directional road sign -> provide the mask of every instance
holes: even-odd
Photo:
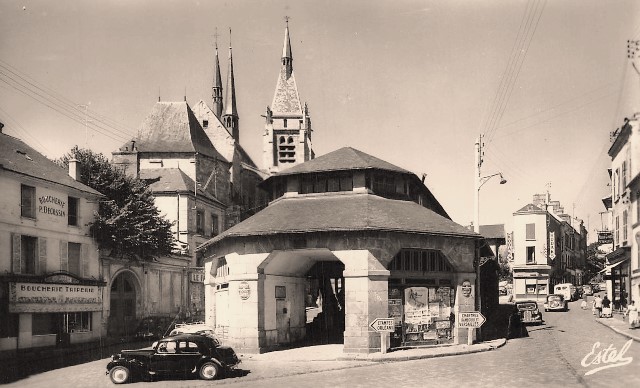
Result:
[[[377,332],[394,332],[395,330],[394,318],[377,318],[369,325]]]
[[[461,328],[478,328],[482,326],[486,319],[480,312],[475,311],[473,312],[458,312],[458,326]]]

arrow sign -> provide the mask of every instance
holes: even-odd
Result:
[[[458,326],[461,328],[477,328],[481,327],[486,320],[486,318],[479,312],[473,311],[475,312],[460,312],[458,315]]]
[[[371,321],[370,327],[377,332],[394,332],[395,330],[394,318],[376,318],[372,323]]]

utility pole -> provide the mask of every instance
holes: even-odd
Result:
[[[474,218],[473,222],[474,232],[479,233],[479,197],[481,174],[481,168],[483,161],[483,141],[484,135],[480,134],[476,141],[475,146],[475,161],[474,184]]]
[[[84,117],[85,137],[85,147],[88,148],[88,122],[90,122],[93,120],[88,120],[88,106],[90,105],[90,101],[88,104],[85,104],[77,105],[78,108],[80,108],[84,109]]]

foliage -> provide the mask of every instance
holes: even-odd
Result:
[[[100,248],[111,250],[112,254],[137,259],[148,260],[154,256],[171,253],[173,241],[171,230],[172,223],[162,217],[155,205],[152,193],[145,182],[128,176],[111,165],[104,155],[95,153],[91,150],[81,149],[76,146],[55,162],[61,166],[67,168],[69,160],[75,158],[80,162],[80,181],[107,197],[100,201],[99,210],[90,226],[92,234],[96,239]]]
[[[498,260],[499,270],[498,275],[500,281],[505,281],[513,282],[513,273],[510,265],[508,259],[508,253],[506,247],[500,247],[498,251]]]
[[[599,244],[596,242],[590,244],[587,248],[586,257],[586,266],[583,277],[585,281],[595,278],[598,274],[605,266],[604,253],[599,250]]]

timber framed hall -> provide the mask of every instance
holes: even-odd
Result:
[[[476,310],[477,252],[481,236],[452,221],[435,197],[415,174],[353,148],[346,147],[276,173],[262,183],[272,200],[266,208],[198,247],[198,254],[205,267],[205,319],[225,342],[246,352],[263,352],[296,343],[344,343],[344,353],[368,353],[380,350],[380,335],[368,326],[376,318],[394,317],[396,331],[391,336],[391,347],[450,343],[467,341],[467,330],[457,328],[454,321],[456,312]]]

